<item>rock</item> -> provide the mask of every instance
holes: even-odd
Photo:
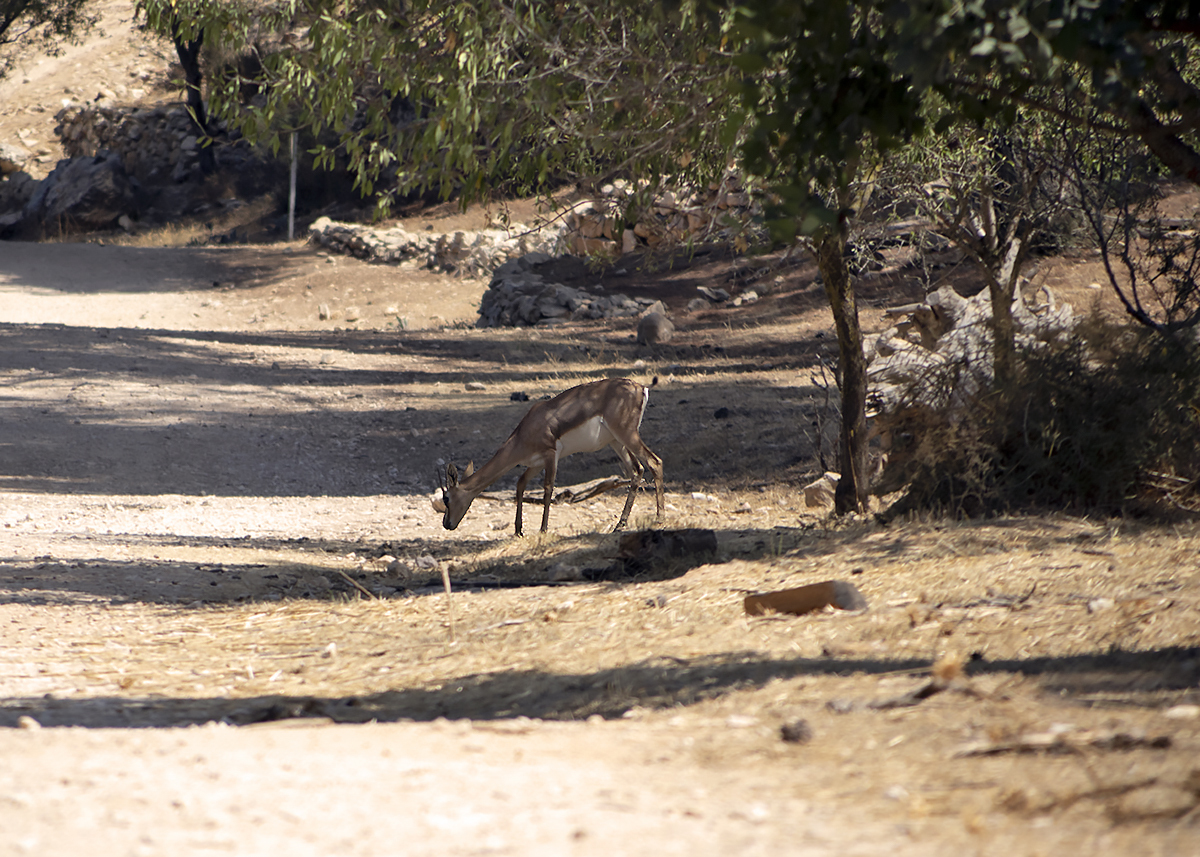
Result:
[[[21,145],[12,143],[0,142],[0,176],[5,176],[23,169],[25,164],[33,157],[33,152]]]
[[[655,345],[669,342],[675,330],[674,324],[663,314],[659,312],[651,312],[642,318],[638,325],[637,332],[637,343],[644,345]]]
[[[783,725],[780,730],[780,734],[783,741],[789,743],[805,743],[809,741],[813,738],[813,732],[810,726],[806,720],[802,718]]]
[[[570,582],[583,581],[584,577],[580,567],[560,562],[551,566],[548,570],[548,580],[551,582]]]
[[[134,209],[133,189],[120,159],[115,155],[62,160],[43,182],[24,208],[25,228],[40,228],[44,231],[108,228],[122,215]]]
[[[674,530],[644,530],[623,534],[618,541],[618,557],[624,561],[627,570],[644,571],[669,559],[695,555],[708,555],[716,553],[718,546],[717,538],[713,529],[687,528]]]
[[[868,606],[867,601],[853,584],[845,581],[831,580],[796,588],[748,596],[744,600],[744,610],[749,615],[762,615],[769,612],[775,612],[799,615],[820,610],[829,606],[844,610],[865,610]]]
[[[700,286],[696,289],[705,297],[715,303],[723,303],[729,301],[732,296],[725,289],[719,288],[713,288],[704,286]]]
[[[991,332],[991,303],[987,289],[967,299],[959,295],[948,285],[926,295],[925,301],[887,311],[896,323],[867,346],[868,409],[887,450],[890,446],[890,424],[914,409],[949,412],[964,407],[992,382],[994,357]],[[1012,306],[1017,351],[1041,350],[1052,345],[1074,329],[1078,322],[1070,306],[1049,300],[1045,307],[1030,309],[1018,288]]]
[[[837,485],[840,480],[840,473],[826,472],[825,474],[802,488],[806,506],[811,507],[831,505],[834,501],[834,497]]]
[[[1200,719],[1200,705],[1190,704],[1179,704],[1168,709],[1164,712],[1164,716],[1171,719],[1189,720],[1194,719]]]

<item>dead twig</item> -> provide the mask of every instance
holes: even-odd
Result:
[[[441,572],[446,600],[449,632],[451,644],[455,642],[455,627],[453,605],[451,594],[451,583],[448,570],[442,563]]]
[[[352,578],[344,571],[340,569],[333,569],[342,577],[356,589],[370,599],[375,600],[379,600],[378,596],[356,581]]]
[[[1007,753],[1078,753],[1086,749],[1113,751],[1136,749],[1169,749],[1173,743],[1170,736],[1164,735],[1152,737],[1110,730],[1086,730],[1077,732],[1049,732],[1027,733],[1008,740],[996,741],[987,740],[968,743],[959,748],[954,754],[955,758],[996,755]]]

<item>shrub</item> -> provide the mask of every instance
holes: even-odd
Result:
[[[1024,354],[1021,376],[1008,392],[986,391],[952,413],[913,410],[892,431],[907,442],[884,471],[884,483],[907,485],[904,496],[887,514],[922,508],[969,516],[1022,509],[1049,508],[1110,513],[1168,507],[1200,513],[1200,345],[1143,331],[1126,331],[1103,351],[1080,335],[1065,349]]]

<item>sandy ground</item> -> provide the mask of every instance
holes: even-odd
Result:
[[[682,330],[667,348],[638,348],[627,323],[574,324],[551,330],[470,330],[484,283],[329,256],[301,243],[245,247],[126,246],[104,243],[0,244],[0,841],[0,854],[411,854],[1184,855],[1200,853],[1200,533],[1197,525],[1031,515],[983,522],[832,520],[798,491],[829,453],[821,361],[831,349],[831,324],[810,265],[785,266],[753,281],[764,299],[736,310],[682,311],[700,282],[735,289],[762,260],[716,258],[624,278],[622,290],[666,298]],[[428,502],[441,463],[486,460],[529,406],[511,394],[538,398],[595,377],[658,378],[642,434],[667,464],[667,515],[655,522],[647,494],[635,505],[633,526],[712,528],[717,554],[673,559],[632,577],[615,575],[617,496],[552,507],[550,534],[512,537],[512,475],[478,501],[458,531],[446,532]],[[155,70],[156,47],[128,39],[128,3],[110,2],[105,36],[55,59],[30,58],[23,74],[0,86],[0,136],[46,139],[47,110],[78,77],[116,89],[105,73]],[[834,578],[853,582],[872,605],[868,611],[747,617],[744,595]],[[1084,309],[1100,299],[1094,260],[1045,262],[1040,279]],[[864,325],[877,329],[885,306],[907,303],[922,285],[894,276],[861,283]],[[601,455],[569,458],[560,472],[564,486],[612,474],[616,461]],[[412,225],[470,225],[445,212],[425,212]]]
[[[324,259],[306,247],[137,250],[106,245],[5,245],[1,263],[0,726],[0,785],[0,847],[7,853],[355,853],[1054,854],[1187,854],[1199,844],[1196,749],[1200,749],[1200,532],[1194,527],[1034,517],[978,524],[833,522],[804,506],[795,481],[814,468],[812,444],[796,432],[821,400],[806,363],[828,321],[801,293],[780,295],[773,318],[694,318],[670,352],[647,353],[616,325],[581,325],[553,332],[346,326],[315,320],[307,296],[331,267],[350,269],[359,297],[465,313],[483,284]],[[450,534],[428,504],[438,460],[484,460],[526,409],[510,392],[540,396],[594,376],[661,375],[642,434],[668,463],[667,526],[706,526],[718,533],[719,552],[626,580],[549,584],[556,568],[604,569],[612,563],[618,497],[553,508],[551,535],[512,538],[511,478]],[[835,577],[854,581],[873,605],[869,612],[750,619],[740,608],[744,594]],[[965,660],[967,674],[927,700],[892,703],[928,683],[930,663]],[[598,456],[568,459],[564,482],[605,476],[615,463]],[[242,284],[222,294],[235,310],[211,307],[212,281]],[[781,729],[801,720],[810,741],[783,741]],[[634,525],[655,525],[646,496],[635,507]],[[443,568],[459,589],[449,603],[440,588]]]

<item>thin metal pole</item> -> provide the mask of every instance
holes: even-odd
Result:
[[[288,217],[288,242],[294,241],[295,211],[297,176],[298,163],[297,158],[297,133],[293,131],[290,137],[290,150],[291,160]]]

